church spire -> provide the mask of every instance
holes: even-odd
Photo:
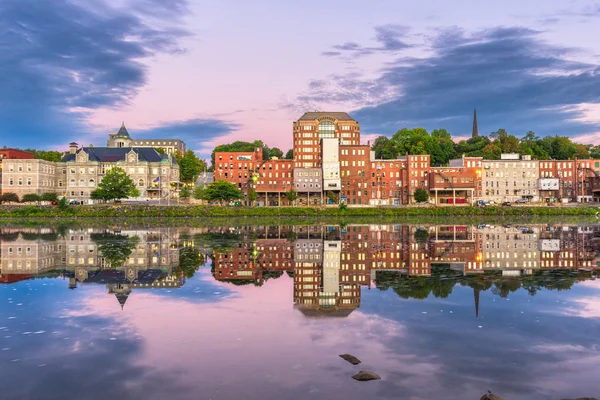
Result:
[[[478,135],[478,131],[477,116],[476,109],[474,109],[473,121],[472,136],[473,137],[477,137]]]

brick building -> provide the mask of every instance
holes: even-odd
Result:
[[[369,203],[371,188],[369,184],[371,180],[369,175],[371,151],[369,145],[349,145],[340,147],[340,156],[341,198],[349,205],[368,205]]]
[[[472,205],[481,193],[482,182],[481,178],[482,170],[482,157],[463,157],[459,159],[450,160],[448,167],[432,167],[430,175],[430,188],[434,204],[467,204]]]
[[[360,145],[360,127],[358,122],[345,112],[306,112],[299,119],[293,123],[293,141],[294,167],[299,168],[321,168],[321,139],[328,138],[340,139],[340,146],[349,145]]]

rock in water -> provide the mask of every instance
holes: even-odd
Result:
[[[375,373],[371,371],[364,370],[353,376],[351,377],[354,379],[358,381],[362,381],[379,380],[381,379],[381,377]]]
[[[494,394],[489,391],[488,392],[488,393],[483,396],[482,396],[480,400],[504,400],[503,398]]]
[[[359,359],[352,355],[348,354],[343,354],[338,356],[342,357],[341,358],[354,365],[360,364],[361,362]]]

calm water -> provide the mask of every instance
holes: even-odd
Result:
[[[600,282],[597,278],[600,225],[364,225],[206,228],[160,228],[120,231],[89,228],[5,228],[1,230],[0,339],[0,378],[2,399],[346,399],[478,399],[489,389],[507,399],[555,399],[600,395],[597,379],[600,366]],[[350,377],[362,369],[372,370],[382,376],[380,381],[356,382]],[[355,367],[337,356],[346,352],[363,361]]]

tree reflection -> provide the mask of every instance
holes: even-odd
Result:
[[[124,265],[132,253],[133,249],[137,246],[140,240],[138,236],[129,236],[106,232],[101,233],[92,233],[90,237],[98,246],[98,251],[100,255],[104,257],[106,265],[112,268],[118,268]]]
[[[179,264],[177,272],[183,274],[187,279],[192,278],[201,265],[203,265],[205,261],[204,256],[200,253],[196,247],[188,246],[190,247],[183,247],[179,249]]]

